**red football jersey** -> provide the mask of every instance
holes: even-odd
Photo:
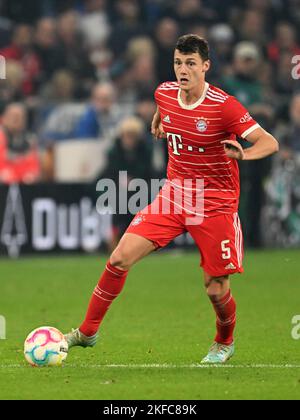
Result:
[[[175,82],[167,82],[160,85],[155,92],[155,97],[159,110],[164,130],[167,136],[169,160],[168,164],[167,177],[169,181],[189,179],[191,180],[202,179],[204,183],[204,216],[208,217],[224,213],[235,213],[238,208],[240,189],[238,164],[236,160],[228,158],[220,141],[228,139],[235,140],[237,136],[244,138],[260,126],[253,119],[247,110],[237,100],[220,89],[206,83],[202,97],[195,103],[191,105],[186,105],[181,101],[179,84]]]

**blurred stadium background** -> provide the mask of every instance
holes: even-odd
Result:
[[[281,142],[281,152],[276,157],[241,165],[242,192],[240,211],[248,247],[296,247],[300,245],[300,14],[300,0],[226,0],[226,7],[223,0],[59,0],[0,0],[0,55],[6,59],[0,84],[1,129],[0,134],[0,255],[16,256],[30,252],[92,251],[112,248],[131,219],[99,216],[95,211],[96,181],[103,177],[115,178],[120,170],[127,170],[130,177],[151,178],[164,177],[166,166],[165,142],[154,142],[150,134],[150,125],[155,106],[152,93],[160,82],[173,79],[172,60],[174,45],[179,35],[190,32],[206,37],[210,41],[213,66],[208,76],[209,81],[236,96],[251,112],[256,119]],[[190,246],[189,238],[179,238],[177,246]]]

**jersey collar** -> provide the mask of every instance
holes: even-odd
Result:
[[[193,110],[199,106],[204,100],[206,96],[207,92],[209,88],[209,83],[205,82],[205,85],[202,96],[194,103],[189,105],[183,103],[182,99],[181,98],[181,89],[179,89],[178,94],[178,102],[181,108],[188,110]]]

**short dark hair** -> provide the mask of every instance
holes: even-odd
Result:
[[[209,59],[209,45],[206,39],[194,34],[188,34],[180,37],[177,42],[176,47],[176,48],[180,53],[185,54],[198,53],[204,61],[210,60]]]

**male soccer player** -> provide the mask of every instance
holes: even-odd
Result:
[[[174,66],[177,82],[166,82],[159,86],[155,93],[157,111],[153,119],[152,132],[156,137],[166,137],[169,155],[168,174],[166,183],[152,204],[136,215],[109,260],[91,299],[85,320],[79,328],[66,335],[69,346],[93,346],[96,342],[98,329],[111,303],[120,293],[124,285],[128,272],[133,264],[152,252],[165,246],[178,235],[188,231],[192,236],[200,252],[206,290],[216,313],[216,324],[217,332],[214,342],[202,363],[225,363],[234,354],[234,341],[233,336],[236,320],[236,305],[230,289],[229,275],[242,272],[243,246],[242,231],[238,215],[239,191],[239,176],[237,160],[251,160],[260,159],[278,151],[278,141],[257,124],[243,106],[233,97],[206,82],[205,77],[210,66],[208,41],[191,34],[179,38],[174,52]],[[245,151],[236,140],[236,136],[242,137],[253,144]],[[202,205],[194,206],[202,194]],[[184,182],[190,180],[190,185]],[[154,207],[158,211],[151,211]]]

